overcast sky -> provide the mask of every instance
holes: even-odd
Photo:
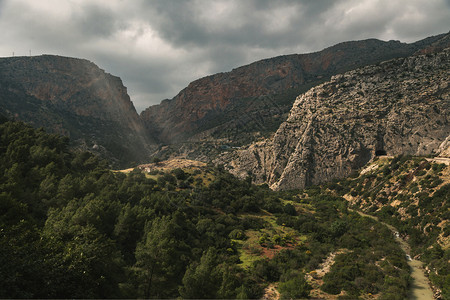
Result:
[[[450,0],[223,0],[60,0],[0,0],[0,57],[30,55],[52,54],[89,59],[109,73],[121,77],[138,112],[164,99],[173,97],[190,82],[201,77],[219,72],[224,72],[260,59],[286,54],[314,52],[343,41],[372,38],[413,42],[432,35],[448,32],[450,28]]]

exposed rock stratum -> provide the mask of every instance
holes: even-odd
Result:
[[[273,133],[287,117],[296,96],[329,79],[334,75],[365,66],[396,58],[407,57],[419,52],[432,52],[450,45],[448,34],[442,34],[409,44],[396,41],[382,41],[375,39],[344,42],[314,53],[285,55],[261,60],[226,72],[212,75],[193,81],[173,98],[162,101],[159,105],[153,105],[141,113],[141,117],[149,130],[162,144],[191,143],[200,143],[199,148],[204,148],[209,143],[230,144],[236,146],[245,145],[261,137],[267,137]],[[191,158],[198,158],[195,152]]]

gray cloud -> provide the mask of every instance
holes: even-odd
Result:
[[[27,55],[30,48],[35,55],[46,53],[85,58],[94,62],[106,71],[122,78],[135,105],[139,111],[166,98],[171,98],[191,81],[213,73],[225,71],[264,58],[285,54],[317,51],[342,41],[372,38],[377,38],[385,40],[396,39],[406,42],[412,42],[432,35],[450,31],[450,0],[322,0],[318,1],[298,0],[187,0],[183,1],[167,0],[136,0],[132,1],[114,0],[74,0],[70,1],[50,0],[0,0],[0,39],[0,56]]]
[[[117,31],[125,27],[126,25],[123,21],[118,18],[110,8],[98,5],[89,4],[84,7],[80,10],[73,12],[72,16],[74,27],[80,32],[81,32],[86,39],[99,38],[107,38],[113,35]]]

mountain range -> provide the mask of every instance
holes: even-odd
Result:
[[[276,188],[295,188],[346,175],[366,162],[379,150],[394,155],[403,151],[414,153],[434,154],[448,135],[448,88],[441,85],[448,81],[448,55],[442,50],[450,46],[450,34],[441,34],[410,44],[393,41],[386,42],[374,39],[345,42],[314,53],[287,55],[266,59],[222,73],[211,75],[192,82],[172,99],[163,100],[159,105],[151,106],[138,115],[120,79],[106,72],[88,60],[47,55],[32,57],[0,58],[0,113],[9,118],[21,120],[70,137],[74,146],[96,152],[111,161],[113,166],[127,166],[157,158],[182,157],[225,164],[235,174],[241,176],[251,174],[256,182],[266,182]],[[324,146],[320,153],[337,154],[341,161],[338,169],[315,150],[311,143],[324,144],[319,135],[331,137],[345,146]],[[286,168],[292,164],[306,174],[296,183],[291,183]],[[401,133],[397,133],[387,120],[404,122]],[[293,163],[292,158],[309,153],[304,160],[309,166]],[[414,124],[410,126],[409,119],[425,125],[426,130],[415,130]],[[367,118],[372,118],[372,126],[361,127],[357,120],[363,120],[365,125]],[[321,118],[319,127],[312,125],[306,135],[302,124],[315,124]],[[248,159],[248,154],[256,148],[266,149],[252,153],[258,163]],[[310,160],[311,155],[321,155],[323,163]],[[304,144],[302,138],[307,139],[311,145],[302,150],[297,148]],[[347,130],[353,130],[353,142],[348,141]],[[429,103],[426,96],[415,97],[416,91],[431,96]],[[311,110],[324,111],[327,102],[326,114],[320,115]],[[309,134],[314,126],[317,130],[313,139]],[[404,119],[397,117],[407,112],[411,116]],[[405,86],[396,86],[396,80],[401,80]],[[277,150],[270,148],[276,144],[283,146]],[[411,64],[422,64],[417,71]],[[388,63],[381,62],[397,59]]]
[[[310,88],[329,79],[332,75],[394,58],[404,57],[438,48],[443,43],[448,45],[448,35],[440,35],[409,44],[393,41],[385,42],[374,39],[341,43],[318,52],[307,54],[286,55],[263,60],[234,69],[230,72],[216,74],[202,78],[191,83],[172,99],[163,101],[158,105],[151,106],[140,114],[148,129],[154,132],[159,141],[167,144],[217,140],[224,140],[230,143],[244,143],[256,136],[273,133],[283,121],[291,108],[296,96],[306,91]]]

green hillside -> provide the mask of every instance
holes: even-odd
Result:
[[[0,182],[0,248],[0,298],[260,298],[271,289],[279,290],[282,299],[314,297],[334,298],[404,299],[409,291],[409,270],[405,256],[388,228],[377,222],[347,209],[348,202],[337,195],[346,191],[342,184],[335,183],[325,187],[314,187],[304,191],[274,192],[264,186],[253,185],[250,178],[242,182],[220,168],[209,166],[146,173],[138,169],[125,173],[108,171],[106,163],[89,153],[68,151],[68,140],[16,122],[3,122],[0,126]],[[432,165],[427,172],[434,172]]]

